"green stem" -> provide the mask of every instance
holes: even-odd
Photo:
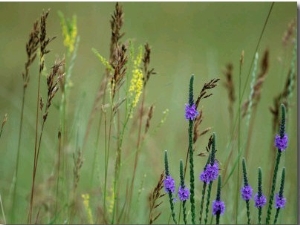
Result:
[[[236,215],[235,219],[235,223],[238,224],[238,218],[239,200],[239,190],[240,180],[239,182],[240,174],[240,165],[239,161],[241,154],[241,144],[240,146],[241,138],[241,82],[242,70],[243,58],[241,58],[240,64],[239,81],[239,96],[238,115],[238,159],[237,170],[237,174],[236,181],[237,179],[236,186],[235,205],[236,206],[235,211],[236,211],[235,214]],[[244,57],[243,54],[241,57]]]
[[[18,141],[17,156],[16,160],[15,175],[15,182],[13,188],[13,200],[11,218],[11,223],[14,223],[15,210],[16,206],[15,207],[16,200],[17,186],[18,186],[17,182],[18,182],[19,162],[20,150],[22,136],[23,124],[24,109],[25,97],[26,88],[24,85],[23,87],[22,102],[20,120],[19,132]]]
[[[271,215],[273,201],[275,188],[276,185],[277,175],[279,165],[282,152],[278,151],[277,154],[275,166],[273,175],[273,179],[272,183],[271,192],[269,198],[269,203],[268,207],[266,220],[266,224],[269,224]]]
[[[200,206],[200,211],[199,224],[201,224],[203,211],[203,207],[205,195],[205,193],[207,185],[205,181],[203,184],[202,192]]]
[[[210,197],[212,186],[212,182],[210,182],[208,187],[207,194],[206,210],[205,218],[204,220],[205,224],[207,224],[208,216],[210,201]]]

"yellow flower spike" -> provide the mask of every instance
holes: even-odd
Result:
[[[89,204],[89,198],[90,198],[89,194],[82,194],[81,197],[82,195],[84,207],[86,211],[88,216],[88,220],[89,224],[93,224],[94,223],[93,220],[92,212]]]
[[[139,47],[139,52],[136,58],[133,63],[132,77],[129,89],[129,93],[132,98],[132,102],[131,103],[133,108],[136,106],[139,100],[139,98],[142,92],[143,86],[143,73],[141,67],[140,69],[140,65],[142,61],[143,52],[142,51],[142,46]]]
[[[63,38],[64,38],[64,45],[68,50],[69,53],[71,53],[74,51],[76,39],[77,37],[77,20],[75,15],[73,16],[72,21],[66,20],[62,12],[59,11],[58,13],[60,18],[61,25]]]

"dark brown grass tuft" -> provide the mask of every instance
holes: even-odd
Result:
[[[29,39],[27,43],[26,44],[27,62],[25,64],[25,72],[22,73],[23,80],[24,84],[23,84],[25,89],[26,88],[29,82],[30,77],[29,74],[29,69],[31,65],[34,61],[36,57],[37,53],[36,52],[38,48],[39,44],[39,34],[40,32],[38,24],[39,25],[38,21],[36,21],[33,25],[33,28],[29,36]]]
[[[144,87],[145,87],[151,76],[151,75],[155,75],[156,73],[154,69],[155,68],[153,68],[149,70],[148,69],[150,62],[151,49],[148,43],[147,42],[144,46],[145,51],[144,54],[143,60],[144,66]]]
[[[61,69],[65,63],[65,60],[63,59],[61,60],[59,60],[55,61],[55,62],[50,73],[47,78],[47,87],[48,89],[46,106],[45,107],[45,111],[43,115],[43,120],[45,121],[47,118],[52,101],[59,88],[59,84],[64,75],[64,73]]]
[[[125,34],[124,32],[121,32],[121,29],[123,25],[124,21],[124,15],[123,11],[122,6],[119,5],[119,3],[116,3],[115,8],[115,10],[112,16],[111,17],[110,23],[111,25],[111,34],[110,53],[110,61],[111,63],[115,61],[116,59],[114,54],[116,47],[120,40]]]
[[[207,83],[205,83],[201,91],[200,92],[199,97],[198,95],[197,99],[195,103],[197,109],[199,104],[201,100],[202,99],[207,98],[213,95],[211,94],[213,93],[209,93],[208,95],[207,91],[216,87],[217,86],[217,82],[221,79],[215,78],[213,79]]]
[[[156,186],[150,194],[148,199],[149,201],[150,212],[149,213],[149,224],[154,224],[152,223],[156,221],[161,214],[161,212],[157,212],[157,208],[163,203],[163,200],[159,201],[165,194],[164,192],[162,195],[161,191],[163,187],[164,173],[163,171],[160,176],[159,180]],[[160,202],[157,202],[158,201]]]
[[[153,115],[154,105],[151,105],[149,110],[148,113],[147,119],[145,127],[145,135],[147,133],[150,127],[150,122],[152,118]]]
[[[48,15],[49,15],[50,10],[49,8],[46,12],[44,11],[41,17],[40,22],[40,38],[39,36],[41,56],[42,59],[44,55],[49,53],[51,51],[47,49],[48,44],[56,38],[57,37],[53,37],[51,38],[47,37],[46,23]],[[40,73],[43,69],[43,67],[39,67],[41,68]],[[43,64],[42,66],[44,66]]]
[[[126,48],[125,44],[121,44],[117,43],[113,53],[113,61],[110,63],[114,71],[113,75],[111,79],[112,94],[112,98],[113,100],[116,93],[122,85],[123,84],[122,80],[123,81],[126,74],[126,70],[127,70],[126,64],[128,60],[127,51],[127,46]]]
[[[115,10],[112,16],[112,18],[110,22],[111,24],[111,31],[110,56],[110,63],[114,71],[113,77],[111,78],[112,92],[112,99],[114,99],[115,94],[118,89],[121,85],[121,81],[122,81],[125,75],[126,71],[126,66],[125,66],[128,60],[127,53],[126,55],[127,50],[127,46],[124,44],[120,43],[120,39],[125,35],[125,33],[121,31],[124,21],[124,15],[122,7],[117,3],[116,2],[115,9]]]

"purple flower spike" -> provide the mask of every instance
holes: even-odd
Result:
[[[196,107],[194,103],[191,107],[189,104],[186,104],[185,113],[185,118],[188,120],[193,120],[197,117],[199,113],[196,109]]]
[[[204,182],[207,183],[209,182],[209,179],[205,170],[203,171],[202,172],[200,175],[199,179]]]
[[[225,212],[225,205],[223,201],[215,200],[214,199],[212,207],[213,215],[216,215],[217,213],[222,214]]]
[[[276,194],[275,201],[275,206],[277,209],[280,208],[284,208],[286,203],[286,198],[285,198],[281,196],[280,198],[279,194]]]
[[[186,201],[188,198],[189,200],[190,192],[188,188],[183,188],[185,187],[180,186],[178,192],[179,199],[182,201]]]
[[[208,183],[216,179],[217,179],[219,173],[219,169],[218,164],[215,160],[215,163],[213,165],[209,164],[207,165],[205,169],[201,174],[199,178],[200,178],[200,180],[206,183]]]
[[[257,193],[254,198],[255,204],[255,205],[257,208],[262,207],[266,204],[266,200],[267,201],[265,196],[263,195],[262,195],[259,197]]]
[[[171,192],[172,194],[175,190],[175,183],[174,179],[170,176],[169,177],[168,175],[164,181],[164,185],[166,192]]]
[[[283,151],[287,148],[288,142],[288,136],[285,134],[282,138],[280,135],[276,135],[275,139],[274,143],[275,141],[275,145],[279,150],[280,151],[282,152]]]
[[[252,194],[253,190],[251,186],[247,185],[248,186],[244,186],[241,190],[241,194],[242,198],[246,201],[250,200],[252,198]]]

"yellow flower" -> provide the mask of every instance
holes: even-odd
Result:
[[[73,16],[72,21],[68,20],[68,19],[66,20],[62,12],[58,12],[60,19],[62,31],[63,36],[64,40],[64,45],[68,50],[69,53],[72,53],[74,50],[77,34],[77,20],[75,15]]]
[[[142,63],[142,47],[140,46],[138,55],[134,61],[134,63],[132,73],[133,74],[132,77],[129,89],[129,93],[132,98],[132,103],[131,103],[133,108],[136,106],[139,100],[140,95],[141,95],[143,87],[143,73],[140,67],[141,61]]]
[[[88,222],[91,224],[95,223],[93,221],[92,213],[89,203],[89,198],[90,198],[89,194],[82,194],[83,202],[85,209],[88,215]]]

